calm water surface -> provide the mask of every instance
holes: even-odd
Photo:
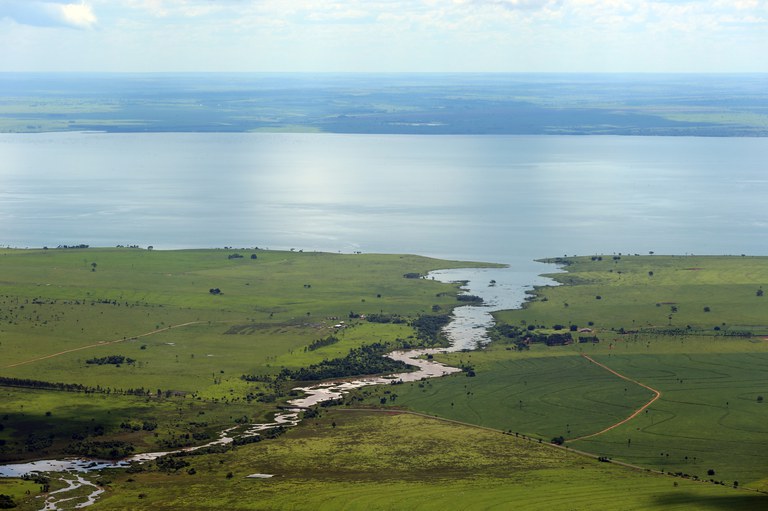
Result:
[[[306,250],[414,253],[460,259],[526,264],[533,258],[565,254],[624,253],[768,254],[768,212],[763,203],[768,191],[768,139],[744,138],[497,136],[405,136],[298,134],[157,134],[62,133],[33,135],[0,134],[0,245],[24,247],[85,243],[95,246],[136,244],[158,248],[237,247],[297,248]]]

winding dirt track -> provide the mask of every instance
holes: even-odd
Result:
[[[621,421],[614,424],[598,432],[568,440],[570,442],[586,439],[605,433],[618,427],[628,422],[637,416],[645,410],[652,404],[661,397],[661,392],[651,387],[619,373],[605,365],[596,361],[587,355],[584,354],[580,355],[592,363],[606,370],[620,378],[638,385],[649,390],[654,393],[654,397],[644,405],[635,411],[629,416]]]
[[[165,331],[176,328],[202,323],[202,321],[193,321],[177,325],[173,325],[160,329],[155,330],[127,338],[123,338],[110,341],[101,341],[97,343],[70,349],[51,354],[4,366],[4,368],[10,368],[28,364],[43,360],[52,358],[69,353],[86,349],[124,342],[129,340],[141,338],[156,334]]]

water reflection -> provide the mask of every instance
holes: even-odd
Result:
[[[132,243],[161,249],[233,246],[298,247],[306,250],[411,253],[457,259],[512,263],[544,256],[603,253],[768,253],[768,212],[758,207],[745,208],[744,204],[760,204],[768,192],[764,164],[768,139],[659,137],[411,136],[291,134],[202,134],[198,133],[110,134],[59,133],[34,135],[0,134],[0,219],[0,244],[25,247],[82,242],[96,247]]]

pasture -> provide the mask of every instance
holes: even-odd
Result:
[[[762,258],[610,257],[568,258],[567,273],[552,275],[565,285],[538,289],[524,309],[497,313],[498,322],[542,335],[588,328],[600,341],[552,346],[536,343],[524,348],[503,335],[483,350],[437,355],[436,359],[472,370],[436,380],[360,389],[348,395],[343,406],[324,410],[275,439],[183,458],[189,464],[174,469],[151,462],[138,471],[110,471],[99,476],[106,491],[93,509],[372,509],[503,508],[512,502],[523,509],[666,509],[755,509],[765,505],[766,469],[768,409],[761,398],[768,393],[768,349],[762,288],[768,286],[768,271]],[[270,375],[345,355],[350,349],[373,342],[413,342],[414,330],[406,324],[366,322],[358,314],[389,314],[410,317],[456,306],[456,286],[403,275],[471,264],[409,256],[347,255],[233,249],[167,252],[120,248],[113,249],[0,250],[2,377],[85,385],[88,393],[2,386],[2,457],[7,460],[59,455],[77,438],[119,442],[141,452],[205,442],[226,426],[267,419],[287,394],[268,381],[242,381],[241,374]],[[23,500],[20,509],[38,509],[34,488],[3,481],[7,491]],[[310,351],[310,344],[331,334],[339,340]],[[619,424],[654,398],[656,390],[661,396],[632,420]],[[119,355],[133,362],[88,363]],[[257,473],[275,475],[268,479],[246,477]],[[547,445],[561,436],[564,447]]]
[[[394,405],[548,440],[562,436],[568,446],[652,469],[766,489],[768,484],[765,459],[768,454],[768,407],[761,401],[768,393],[768,340],[765,335],[768,303],[759,291],[768,285],[768,266],[763,258],[741,257],[652,256],[568,257],[567,273],[550,275],[565,285],[538,289],[536,297],[522,309],[497,313],[498,321],[532,332],[553,333],[576,329],[573,344],[548,347],[537,343],[520,352],[512,341],[502,338],[483,351],[439,356],[444,362],[472,365],[476,377],[458,376],[399,387]],[[661,397],[634,419],[605,433],[578,440],[618,423],[654,397],[649,389],[620,378],[585,359],[582,353],[629,378],[661,392]],[[597,336],[600,342],[578,342],[578,336]],[[366,402],[378,403],[378,395],[369,395]],[[589,327],[590,333],[577,332]]]
[[[140,451],[201,442],[240,419],[265,420],[274,410],[274,401],[288,397],[265,382],[244,382],[242,374],[270,376],[284,368],[293,369],[344,355],[352,348],[378,341],[394,343],[414,335],[408,324],[369,323],[348,316],[375,313],[396,314],[410,318],[435,306],[448,311],[456,304],[456,287],[427,279],[403,278],[406,273],[426,274],[429,270],[468,264],[404,255],[353,255],[233,249],[158,251],[130,248],[63,248],[31,250],[0,249],[0,378],[82,385],[80,393],[41,388],[35,383],[2,388],[0,459],[19,459],[56,455],[76,438],[94,436],[128,442]],[[311,351],[305,349],[314,341],[331,335],[340,338],[338,343]],[[102,363],[121,355],[124,363]],[[144,429],[145,421],[157,426]]]
[[[189,466],[169,473],[155,470],[134,474],[115,472],[105,477],[111,481],[106,496],[92,509],[228,509],[251,510],[284,509],[330,510],[463,509],[589,510],[598,508],[608,510],[738,510],[756,509],[765,504],[765,495],[633,470],[508,435],[409,414],[333,409],[276,439],[245,446],[225,455],[188,456]],[[248,478],[252,474],[271,474],[272,479]]]

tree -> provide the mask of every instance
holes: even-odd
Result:
[[[11,496],[4,494],[0,494],[0,509],[9,509],[17,507],[17,505]]]
[[[91,264],[92,270],[92,272],[95,272],[96,270],[97,264],[96,262],[92,262]]]
[[[715,474],[715,470],[710,468],[710,469],[707,470],[707,475],[712,476],[716,475]]]

